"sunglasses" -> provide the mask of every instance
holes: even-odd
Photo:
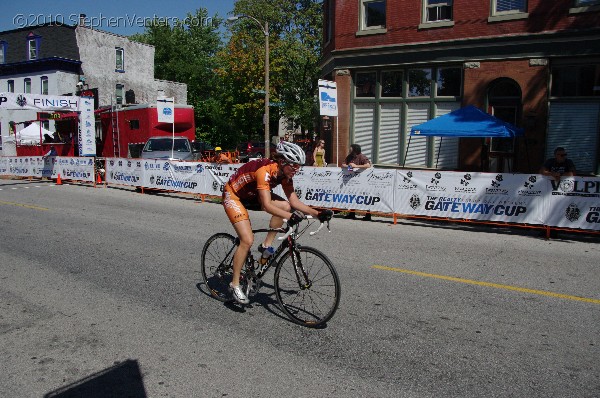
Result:
[[[283,164],[286,165],[293,169],[294,171],[298,171],[301,167],[301,165],[299,164],[287,163]]]

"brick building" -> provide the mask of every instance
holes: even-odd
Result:
[[[375,164],[428,168],[435,168],[439,153],[437,168],[497,172],[535,172],[556,146],[565,146],[581,174],[600,174],[600,0],[414,0],[325,0],[323,4],[324,18],[324,53],[321,66],[323,79],[337,81],[340,161],[345,157],[351,143],[361,144],[364,152]],[[408,135],[411,127],[469,104],[525,129],[525,137],[514,139],[445,138],[439,147],[439,137],[413,137],[407,154]],[[331,161],[335,162],[336,124],[325,123],[325,137],[330,147]]]

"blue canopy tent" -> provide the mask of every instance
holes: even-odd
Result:
[[[441,137],[438,149],[438,153],[436,161],[436,169],[438,163],[441,144],[444,137],[464,137],[468,138],[473,137],[485,137],[512,138],[524,135],[524,130],[514,126],[482,111],[473,105],[470,105],[412,127],[404,160],[404,166],[410,145],[411,136],[434,136]]]

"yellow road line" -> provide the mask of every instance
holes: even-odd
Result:
[[[17,203],[11,202],[0,201],[0,204],[5,205],[9,205],[22,207],[31,209],[45,211],[49,210],[50,209],[46,208],[35,206]]]
[[[378,265],[373,265],[372,268],[409,274],[425,277],[445,280],[462,283],[482,286],[515,291],[526,293],[541,295],[557,298],[591,303],[600,304],[600,299],[596,299],[574,296],[540,290],[531,289],[508,285],[499,284],[487,282],[466,279],[447,276],[427,273],[416,271]]]

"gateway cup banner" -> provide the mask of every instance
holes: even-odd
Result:
[[[416,171],[398,171],[395,198],[395,212],[401,214],[453,218],[460,219],[494,221],[533,224],[545,224],[545,211],[543,202],[544,184],[539,175],[454,172]]]
[[[340,168],[321,168],[303,167],[294,177],[294,184],[298,197],[308,205],[318,207],[366,210],[389,213],[393,213],[395,171],[371,168],[352,171]]]
[[[591,177],[572,177],[564,179],[559,182],[547,177],[543,177],[543,181],[546,189],[551,193],[545,196],[544,206],[547,212],[546,219],[547,225],[568,228],[578,228],[594,230],[600,230],[600,179]]]

